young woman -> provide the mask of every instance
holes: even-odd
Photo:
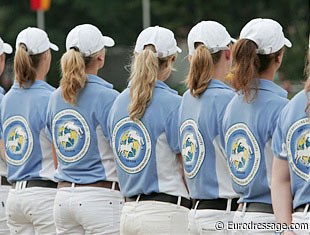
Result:
[[[7,201],[6,210],[8,224],[11,234],[56,234],[53,218],[53,204],[56,192],[57,183],[54,180],[54,169],[52,157],[52,146],[45,133],[46,121],[46,110],[49,98],[54,88],[47,84],[44,80],[50,68],[51,58],[50,48],[57,51],[58,47],[50,42],[47,35],[44,31],[37,28],[27,28],[19,33],[16,40],[16,52],[14,60],[14,65],[15,81],[11,89],[4,97],[1,104],[1,121],[3,133],[2,134],[7,164],[8,179],[12,184],[12,188],[9,193]]]
[[[112,106],[109,118],[109,125],[112,136],[112,146],[115,154],[122,195],[126,197],[121,219],[121,234],[130,234],[134,235],[145,234],[187,234],[187,216],[190,205],[186,188],[182,176],[181,161],[177,155],[180,151],[178,145],[178,129],[177,124],[179,107],[181,99],[176,92],[167,86],[164,82],[170,75],[177,53],[181,51],[177,46],[173,32],[165,28],[157,26],[147,28],[141,32],[136,41],[133,60],[131,67],[130,82],[128,88],[121,93]]]
[[[231,64],[231,57],[230,46],[232,39],[223,25],[213,21],[203,21],[194,26],[189,33],[188,40],[190,68],[186,81],[187,86],[189,89],[183,96],[180,111],[180,147],[183,158],[183,165],[188,186],[191,198],[195,201],[189,215],[189,226],[190,234],[224,234],[223,230],[216,232],[215,223],[222,220],[225,224],[233,219],[233,214],[231,210],[237,210],[237,204],[237,194],[233,191],[229,173],[227,166],[227,157],[223,153],[219,138],[222,127],[221,121],[226,107],[229,102],[235,94],[232,89],[224,83],[225,75],[229,72]]]
[[[66,43],[66,52],[61,59],[61,65],[62,77],[59,88],[52,94],[48,107],[47,120],[48,134],[52,138],[56,153],[55,161],[58,166],[55,177],[59,181],[57,194],[55,199],[54,214],[57,234],[88,234],[119,234],[119,226],[120,214],[123,202],[118,186],[116,172],[113,159],[113,153],[108,141],[109,136],[107,125],[108,114],[114,100],[118,94],[110,83],[97,76],[99,70],[105,65],[105,47],[110,47],[114,45],[113,39],[102,34],[97,27],[89,24],[83,24],[72,29],[67,36]]]
[[[283,227],[282,234],[288,235],[295,234],[292,230],[296,229],[296,234],[309,234],[310,222],[310,145],[310,121],[309,117],[310,87],[310,48],[308,54],[308,80],[306,84],[305,89],[298,93],[287,105],[280,115],[279,120],[273,138],[273,149],[275,156],[273,164],[273,171],[271,185],[272,198],[273,206],[277,222],[288,225],[293,224],[291,222],[308,224],[308,227]]]
[[[0,209],[0,235],[5,235],[9,234],[9,230],[7,224],[7,220],[5,212],[6,203],[9,191],[11,187],[7,180],[7,174],[5,158],[4,149],[3,143],[2,145],[0,145],[1,150],[0,167],[0,200],[1,204]],[[6,54],[11,54],[13,50],[10,44],[3,42],[3,41],[0,37],[0,76],[3,72],[5,67],[5,62]],[[4,90],[0,85],[0,104],[2,100],[4,95]],[[1,126],[0,124],[0,139],[2,139],[2,135]]]
[[[274,77],[281,64],[284,50],[284,46],[291,47],[291,43],[284,36],[281,25],[274,20],[257,18],[251,21],[245,25],[240,34],[240,37],[234,46],[233,53],[233,75],[232,84],[239,94],[233,98],[226,109],[223,121],[223,133],[225,133],[225,148],[228,159],[228,164],[235,191],[240,194],[239,207],[234,217],[235,222],[249,223],[252,224],[245,233],[273,234],[275,232],[269,226],[262,229],[255,227],[254,223],[271,223],[275,222],[272,207],[270,189],[270,182],[272,163],[271,141],[279,113],[288,101],[287,98],[287,92],[273,82]],[[237,230],[236,234],[243,234],[240,230],[245,227],[233,227]]]

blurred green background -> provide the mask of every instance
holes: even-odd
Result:
[[[308,46],[309,24],[309,0],[176,0],[150,0],[151,25],[158,25],[169,28],[175,33],[178,43],[183,50],[179,56],[175,66],[177,70],[168,81],[169,85],[178,90],[181,95],[185,88],[182,82],[185,78],[188,69],[186,37],[190,29],[197,23],[203,20],[215,20],[224,25],[233,37],[237,38],[241,29],[249,20],[259,17],[271,18],[276,20],[283,26],[285,35],[291,40],[293,47],[286,50],[282,65],[275,80],[289,91],[291,96],[302,88],[305,77],[304,70],[306,53]],[[51,5],[49,11],[45,12],[45,29],[49,36],[50,40],[59,46],[60,50],[52,53],[53,57],[51,69],[46,80],[52,85],[58,87],[60,78],[59,65],[60,58],[65,49],[65,39],[67,34],[74,26],[84,23],[90,23],[96,25],[104,34],[113,37],[117,46],[107,50],[106,66],[100,71],[100,75],[108,81],[114,84],[114,87],[120,91],[126,87],[128,76],[128,71],[126,67],[130,62],[134,44],[137,36],[143,28],[142,15],[142,0],[51,0]],[[0,36],[14,47],[17,34],[23,29],[29,26],[36,26],[36,12],[30,10],[30,0],[0,0]],[[7,62],[7,67],[1,78],[1,83],[5,89],[9,89],[13,76],[13,55],[9,55]]]

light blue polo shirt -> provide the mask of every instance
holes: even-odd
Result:
[[[180,152],[178,144],[178,111],[181,99],[177,92],[168,87],[164,82],[157,80],[153,93],[152,101],[147,105],[144,115],[140,120],[133,122],[129,117],[128,109],[130,101],[130,86],[119,95],[112,106],[109,118],[109,126],[112,138],[111,143],[115,154],[119,180],[121,188],[121,192],[124,196],[129,197],[140,194],[163,193],[178,196],[189,197],[182,179],[181,163],[176,155]]]
[[[273,149],[275,156],[280,159],[288,161],[290,171],[291,189],[293,200],[293,207],[295,208],[301,205],[310,203],[310,119],[308,115],[305,111],[308,99],[305,91],[303,90],[296,95],[286,106],[279,116],[279,120],[273,136]]]
[[[82,184],[88,184],[100,181],[117,181],[116,171],[114,163],[113,153],[108,141],[109,137],[107,126],[107,122],[108,114],[113,103],[118,94],[111,84],[94,75],[88,75],[88,80],[85,86],[80,92],[77,99],[77,104],[73,106],[65,101],[61,94],[61,88],[58,88],[52,95],[48,106],[47,117],[47,131],[48,135],[53,141],[58,161],[58,167],[55,177],[58,181],[64,181]]]
[[[7,176],[7,169],[6,162],[3,162],[5,161],[1,158],[3,157],[0,157],[0,176]],[[4,96],[5,91],[4,91],[3,87],[0,86],[0,105]],[[2,133],[1,122],[1,118],[0,120],[0,139],[2,139]]]
[[[277,119],[280,112],[288,101],[287,98],[287,92],[270,80],[258,79],[258,93],[256,99],[249,103],[245,102],[243,95],[236,95],[229,104],[225,112],[223,120],[223,129],[225,145],[225,149],[228,159],[228,164],[233,184],[233,188],[240,196],[239,202],[258,202],[271,204],[270,183],[272,164],[272,160],[273,154],[271,150],[271,139],[276,126]]]
[[[15,81],[11,89],[4,97],[0,107],[1,115],[2,139],[4,140],[6,157],[7,158],[8,178],[9,182],[14,182],[24,180],[45,179],[54,180],[54,168],[51,149],[51,143],[48,139],[45,133],[46,121],[46,110],[50,96],[54,88],[49,85],[44,81],[37,80],[28,88],[20,88],[18,83]]]
[[[183,158],[184,169],[191,198],[198,199],[237,198],[237,194],[233,190],[227,165],[227,158],[223,148],[220,143],[220,133],[222,130],[222,119],[227,105],[236,93],[228,86],[219,80],[212,79],[209,84],[207,89],[201,94],[199,98],[196,98],[191,95],[189,90],[184,93],[180,109],[180,121],[179,128],[180,140],[179,144]]]

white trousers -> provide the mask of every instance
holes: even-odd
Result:
[[[9,191],[11,188],[11,186],[1,185],[0,188],[0,235],[8,235],[9,233],[9,229],[7,225],[6,208],[7,203],[7,199]]]
[[[57,233],[59,235],[106,235],[119,234],[120,213],[123,206],[123,199],[119,191],[104,188],[94,187],[66,187],[58,189],[58,191],[55,199],[54,210],[54,215]]]
[[[6,212],[8,221],[8,226],[10,230],[11,235],[55,235],[56,231],[53,219],[53,208],[55,196],[57,189],[52,188],[34,187],[29,188],[15,189],[10,189],[8,197],[7,202]]]
[[[140,201],[136,202],[126,202],[123,208],[121,218],[120,234],[123,235],[187,235],[188,233],[187,229],[188,225],[188,215],[189,209],[185,208],[185,207],[169,203],[154,201]]]
[[[234,216],[234,211],[216,210],[206,209],[198,210],[192,209],[189,213],[189,217],[188,215],[189,221],[189,234],[192,235],[212,235],[221,234],[225,235],[227,234],[231,234],[231,232],[227,230],[226,226],[228,222],[228,221],[232,221]]]
[[[293,231],[297,234],[304,235],[309,235],[310,233],[310,212],[304,211],[306,212],[297,212],[293,213],[293,223],[295,223],[297,227],[298,226],[305,226],[307,223],[307,227],[308,228],[304,227],[300,229],[297,228]]]
[[[269,235],[274,235],[275,231],[276,230],[262,229],[257,229],[257,227],[253,227],[256,225],[259,226],[272,223],[276,224],[276,222],[274,214],[269,213],[251,212],[246,212],[236,211],[234,216],[233,223],[235,224],[239,223],[243,226],[249,226],[247,227],[242,228],[244,229],[239,228],[233,231],[233,234],[240,235],[248,234]]]

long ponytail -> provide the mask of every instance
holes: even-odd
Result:
[[[273,60],[283,52],[283,48],[276,52],[271,54],[263,55],[256,53],[257,45],[252,41],[248,39],[241,39],[234,45],[233,52],[233,63],[234,61],[232,72],[232,85],[236,90],[241,92],[244,96],[244,101],[249,102],[255,99],[258,93],[258,82],[256,78],[259,74],[267,69],[270,65]],[[252,88],[254,88],[254,93],[251,92]]]
[[[72,48],[65,53],[64,54],[61,59],[61,64],[62,78],[60,84],[62,91],[62,95],[65,100],[70,104],[75,105],[77,101],[77,97],[80,91],[86,84],[87,80],[87,76],[85,71],[86,67],[85,61],[80,52],[76,49]]]
[[[212,78],[214,71],[214,66],[218,61],[222,52],[220,51],[214,54],[211,54],[208,48],[204,44],[200,43],[196,48],[192,57],[191,55],[189,72],[185,81],[185,83],[189,89],[192,96],[199,97],[207,88]]]
[[[16,79],[16,80],[21,88],[22,87],[26,84],[28,85],[26,86],[31,86],[34,82],[36,78],[36,70],[39,66],[42,55],[45,52],[38,54],[34,55],[30,55],[28,54],[26,45],[21,43],[18,48],[15,55],[14,60],[14,71]]]
[[[146,109],[147,105],[151,99],[153,94],[153,90],[158,76],[159,68],[159,61],[155,54],[155,49],[153,45],[148,45],[140,54],[136,54],[132,65],[130,78],[129,78],[131,82],[130,87],[130,96],[129,115],[132,120],[139,119],[143,116]]]

